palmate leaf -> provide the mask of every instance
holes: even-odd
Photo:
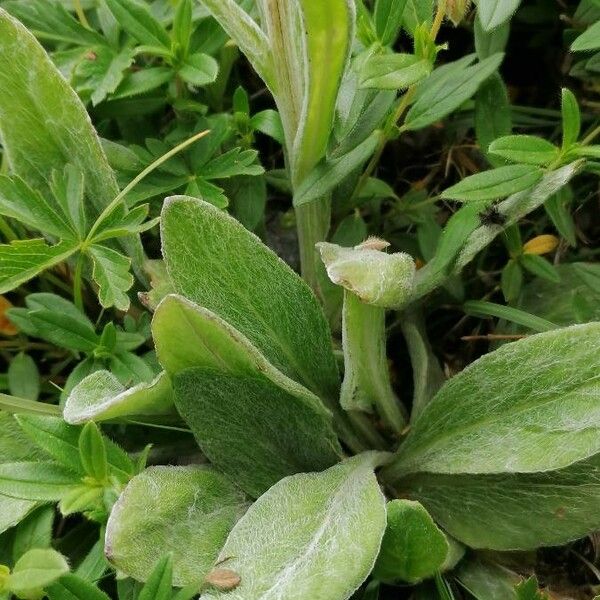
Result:
[[[74,240],[66,240],[52,246],[42,239],[35,239],[31,240],[18,240],[10,244],[0,245],[0,294],[8,292],[29,280],[45,270],[64,261],[75,253],[79,248],[79,242]]]
[[[88,249],[93,262],[93,278],[99,287],[98,295],[101,304],[105,307],[113,306],[122,310],[127,310],[130,304],[130,300],[126,292],[133,286],[134,279],[130,272],[131,260],[122,254],[108,247],[95,244]]]
[[[210,468],[198,466],[180,467],[159,466],[150,468],[133,478],[113,508],[107,526],[105,552],[110,561],[121,571],[141,581],[146,581],[153,572],[158,557],[173,553],[173,584],[179,587],[195,583],[199,586],[213,566],[229,532],[237,520],[243,513],[247,504],[244,495],[223,475]]]
[[[383,460],[381,456],[370,453],[352,458],[321,473],[299,474],[284,479],[275,485],[254,503],[233,529],[220,554],[220,559],[228,559],[226,565],[242,578],[239,587],[229,591],[210,590],[201,597],[206,600],[259,600],[275,594],[287,600],[304,600],[311,598],[322,600],[347,600],[369,575],[377,556],[386,525],[385,500],[372,470]]]

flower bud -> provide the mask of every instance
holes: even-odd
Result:
[[[330,279],[336,284],[355,294],[362,302],[384,308],[390,308],[403,304],[411,293],[413,287],[415,271],[415,263],[409,255],[402,253],[387,254],[381,250],[390,245],[382,239],[370,238],[366,242],[354,248],[346,248],[333,244],[324,242],[317,244]]]
[[[523,247],[523,253],[528,254],[541,255],[553,252],[559,246],[559,241],[557,237],[553,235],[546,234],[544,235],[540,235],[528,241]]]
[[[447,0],[446,9],[446,16],[456,27],[464,19],[471,5],[471,0]]]

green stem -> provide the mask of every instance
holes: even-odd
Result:
[[[62,410],[58,406],[16,397],[5,394],[0,394],[0,410],[2,410],[12,414],[42,414],[46,415],[59,416],[62,414]]]
[[[319,273],[324,268],[316,248],[316,244],[325,240],[329,231],[331,216],[331,197],[324,197],[314,201],[295,208],[300,255],[302,277],[315,292],[320,297],[319,284]]]
[[[80,311],[84,312],[83,298],[82,293],[82,288],[84,253],[80,252],[77,258],[76,266],[73,278],[73,294],[74,302],[76,306]]]
[[[582,145],[587,145],[591,143],[599,134],[600,136],[600,125],[599,125],[590,132],[582,141]]]
[[[81,24],[87,29],[91,29],[90,23],[87,19],[80,0],[74,0],[74,6],[76,14]]]
[[[345,374],[341,392],[341,404],[345,409],[369,410],[373,405],[386,424],[399,438],[406,427],[407,419],[405,412],[391,385],[386,350],[385,309],[363,303],[352,292],[344,291],[343,329],[343,342],[345,365]]]

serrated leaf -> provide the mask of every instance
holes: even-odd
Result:
[[[600,323],[592,323],[547,332],[506,345],[476,361],[445,384],[414,424],[391,470],[396,474],[423,471],[439,473],[504,473],[546,471],[563,467],[587,458],[600,450],[600,440],[596,434],[599,418],[589,400],[599,393],[599,385],[595,378],[600,360]],[[481,388],[481,380],[486,382],[485,388]],[[444,428],[438,427],[443,420]]]
[[[214,58],[206,54],[200,53],[196,53],[189,56],[178,71],[180,76],[187,82],[195,86],[204,86],[213,82],[216,80],[219,68],[218,64]]]
[[[532,187],[542,179],[543,172],[540,168],[530,165],[509,165],[473,175],[464,179],[457,184],[443,191],[441,195],[442,198],[466,202],[499,199]]]
[[[106,308],[114,306],[118,309],[126,311],[130,305],[130,300],[126,292],[130,289],[134,281],[133,277],[130,272],[131,260],[122,254],[108,247],[94,244],[88,250],[93,262],[93,278],[99,287],[98,295],[101,305]]]
[[[491,31],[509,20],[519,7],[521,0],[478,0],[478,16],[485,31]]]
[[[497,53],[470,67],[465,65],[466,60],[457,64],[462,67],[452,77],[448,77],[450,70],[444,71],[444,76],[440,76],[433,79],[431,77],[423,83],[423,87],[415,102],[406,116],[404,128],[408,130],[416,130],[425,127],[446,116],[455,110],[475,93],[481,84],[497,70],[505,56],[501,53]]]
[[[533,165],[547,165],[557,158],[560,150],[550,142],[542,138],[528,135],[510,135],[495,140],[489,147],[488,151],[492,154],[509,160],[513,162],[522,163]]]
[[[397,580],[414,583],[432,576],[441,569],[449,552],[449,544],[445,535],[436,525],[423,506],[417,502],[406,500],[394,500],[387,503],[387,525],[380,552],[372,575],[379,580],[393,582]]]
[[[257,162],[258,152],[255,150],[247,150],[237,147],[209,161],[202,167],[200,175],[205,179],[219,179],[228,178],[240,175],[259,175],[264,173],[264,168]]]
[[[10,291],[33,278],[43,271],[65,261],[79,249],[79,242],[72,240],[62,241],[52,246],[42,239],[16,240],[9,244],[0,245],[0,294]]]
[[[220,554],[221,559],[229,558],[226,566],[242,578],[239,587],[226,592],[211,590],[202,596],[207,600],[259,600],[274,590],[287,600],[305,600],[310,597],[325,600],[347,600],[367,577],[377,556],[386,525],[385,500],[372,470],[381,458],[368,454],[356,457],[320,473],[294,475],[279,482],[254,503],[234,528]]]
[[[306,284],[281,260],[233,218],[205,202],[187,197],[174,197],[166,201],[161,222],[163,251],[169,275],[177,291],[220,316],[247,337],[273,365],[324,398],[337,398],[339,381],[326,322],[316,299]]]
[[[224,476],[209,468],[196,466],[182,467],[168,467],[161,466],[150,468],[133,478],[115,505],[108,521],[106,537],[106,555],[119,570],[141,581],[147,580],[155,567],[158,556],[173,553],[173,584],[178,587],[194,583],[199,585],[212,567],[229,532],[246,507],[245,497]]]
[[[150,383],[141,383],[127,390],[113,374],[107,371],[101,370],[93,373],[82,380],[70,393],[65,403],[63,415],[66,422],[76,425],[90,421],[100,422],[113,419],[130,417],[154,415],[167,415],[173,412],[173,395],[169,378],[164,372],[159,375]]]

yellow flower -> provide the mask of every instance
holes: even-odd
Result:
[[[523,247],[523,253],[525,254],[544,255],[552,252],[559,246],[559,240],[555,235],[543,234],[545,235],[540,235],[528,241]]]

